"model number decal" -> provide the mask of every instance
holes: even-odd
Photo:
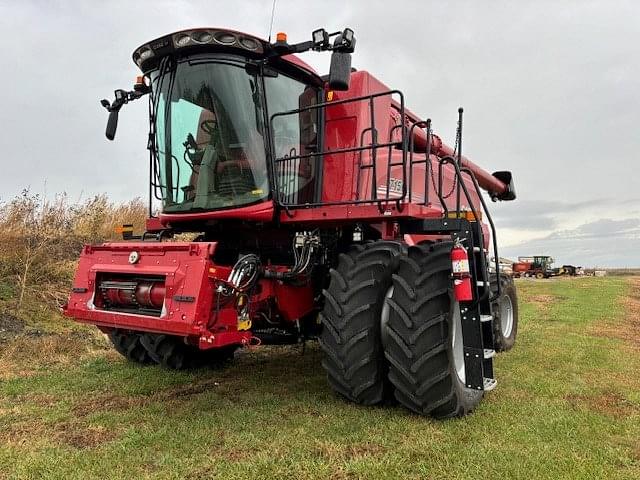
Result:
[[[402,179],[394,178],[393,177],[389,179],[389,192],[391,193],[395,193],[402,194],[403,190],[403,181]],[[379,191],[383,191],[386,192],[387,186],[388,185],[380,185],[378,188]]]

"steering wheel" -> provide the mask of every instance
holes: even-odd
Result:
[[[200,127],[204,132],[210,135],[212,135],[217,128],[217,120],[205,120],[201,122]]]

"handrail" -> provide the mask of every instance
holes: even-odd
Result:
[[[494,259],[497,281],[497,293],[490,298],[491,303],[496,300],[501,296],[501,285],[499,275],[500,275],[499,258],[496,229],[490,213],[485,201],[481,194],[480,187],[475,175],[469,168],[463,167],[461,171],[468,174],[472,181],[475,189],[478,194],[479,199],[486,218],[490,226],[492,234],[492,241],[494,252]]]
[[[447,156],[439,159],[439,173],[441,179],[442,165],[449,162],[454,167],[458,184],[458,188],[461,188],[469,204],[471,211],[476,222],[480,223],[480,218],[473,204],[472,200],[465,182],[461,180],[463,171],[469,175],[480,200],[482,206],[489,221],[492,231],[492,238],[494,246],[495,260],[497,268],[496,271],[498,278],[498,290],[495,296],[490,296],[490,287],[484,250],[484,241],[480,247],[481,267],[480,268],[483,280],[484,294],[473,303],[476,304],[489,297],[490,301],[494,301],[500,296],[501,290],[499,279],[498,257],[496,233],[493,222],[480,191],[479,185],[472,171],[464,166],[462,170],[453,156]],[[461,218],[459,209],[456,213],[458,218]],[[482,229],[479,234],[483,235]],[[440,191],[442,186],[440,181]],[[441,199],[441,190],[439,194]],[[448,215],[448,209],[446,216]]]
[[[407,135],[404,96],[400,90],[388,90],[358,97],[318,103],[297,109],[275,113],[270,118],[270,130],[273,131],[274,121],[279,117],[317,110],[322,108],[367,101],[369,105],[369,126],[360,131],[360,145],[353,147],[348,147],[283,157],[276,157],[274,151],[270,156],[274,193],[273,198],[277,205],[288,210],[294,208],[306,208],[316,206],[368,204],[378,203],[379,209],[383,211],[383,204],[391,201],[395,201],[399,210],[407,195],[406,179],[407,173],[406,165],[407,157]],[[299,203],[285,202],[279,194],[281,189],[280,180],[274,173],[279,163],[313,158],[317,161],[322,161],[326,155],[344,154],[354,152],[360,153],[357,164],[358,168],[355,199],[332,201],[323,201]],[[400,123],[392,126],[389,130],[389,138],[387,142],[378,143],[378,130],[375,123],[375,99],[383,96],[398,97],[400,106]],[[379,198],[377,188],[378,148],[388,148],[387,169],[387,184],[384,198]],[[393,166],[402,167],[402,191],[398,196],[390,197],[390,171]],[[371,191],[370,198],[361,199],[359,190],[362,168],[371,168]],[[392,148],[401,145],[402,159],[397,162],[392,162]],[[363,165],[362,154],[365,150],[371,152],[371,163]],[[367,132],[371,132],[371,141],[370,145],[364,145],[364,139]],[[398,128],[401,132],[401,141],[393,141],[393,136]]]

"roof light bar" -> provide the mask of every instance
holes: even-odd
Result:
[[[218,47],[231,48],[247,51],[260,55],[264,52],[265,48],[264,42],[259,39],[235,32],[226,30],[208,29],[194,29],[174,33],[148,43],[138,48],[133,55],[133,60],[143,71],[147,71],[154,66],[158,58],[183,49],[195,50],[199,48],[214,48]]]

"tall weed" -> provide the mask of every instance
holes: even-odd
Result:
[[[124,223],[133,223],[136,231],[143,231],[147,212],[146,204],[139,197],[123,204],[110,201],[106,195],[97,195],[82,202],[72,203],[66,194],[57,195],[52,199],[46,199],[25,189],[22,194],[7,202],[0,204],[0,286],[5,285],[1,290],[14,292],[14,309],[19,313],[27,302],[44,302],[53,306],[66,296],[82,246],[87,243],[98,243],[118,239],[116,228]]]

